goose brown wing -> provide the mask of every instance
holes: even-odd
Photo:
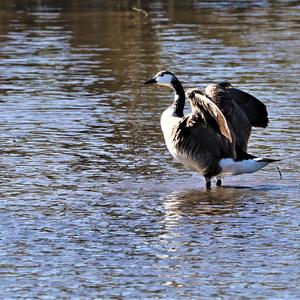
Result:
[[[196,124],[200,117],[205,124],[209,125],[215,129],[215,131],[227,138],[232,143],[232,136],[227,122],[223,114],[216,104],[211,101],[210,99],[205,96],[203,92],[198,89],[194,88],[195,89],[189,89],[186,94],[191,104],[192,109],[192,113],[189,119],[190,125]]]
[[[218,163],[221,158],[230,157],[235,157],[235,151],[232,141],[232,137],[226,121],[219,109],[214,104],[209,103],[210,99],[200,99],[198,95],[193,98],[189,97],[192,108],[192,113],[182,119],[174,129],[173,132],[173,139],[175,148],[185,157],[187,161],[194,161],[200,169],[202,169],[205,176],[213,176],[219,173],[220,171]],[[190,94],[188,90],[187,95]]]
[[[221,84],[210,84],[205,90],[207,95],[218,107],[224,115],[230,127],[234,133],[236,140],[236,145],[245,151],[247,151],[247,146],[251,133],[251,123],[248,117],[245,113],[243,109],[237,104],[228,92],[228,88],[226,88]]]
[[[225,157],[231,157],[235,155],[233,150],[232,143],[226,138],[216,132],[214,128],[206,124],[206,123],[201,117],[195,119],[191,122],[190,116],[185,116],[174,129],[173,134],[175,147],[181,151],[182,153],[186,153],[189,157],[198,157],[202,160],[206,154],[209,157],[214,157],[219,159]]]
[[[251,126],[256,127],[262,127],[264,128],[268,126],[268,121],[269,123],[267,109],[264,103],[248,93],[238,89],[234,88],[230,85],[226,90],[230,96],[237,105],[237,106],[243,110],[243,111],[247,116],[251,124]]]

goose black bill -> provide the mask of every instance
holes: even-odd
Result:
[[[151,84],[156,83],[156,80],[153,78],[150,79],[145,81],[144,84]]]

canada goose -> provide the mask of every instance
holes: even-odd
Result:
[[[255,157],[242,150],[236,151],[236,137],[234,132],[230,127],[225,117],[217,105],[206,96],[203,92],[198,89],[189,89],[186,93],[191,105],[192,110],[191,114],[184,116],[183,111],[185,103],[185,93],[182,85],[176,76],[168,71],[161,71],[144,83],[147,84],[157,84],[167,86],[173,89],[175,96],[172,105],[164,111],[161,117],[161,126],[167,148],[176,160],[182,163],[189,168],[195,170],[204,176],[207,189],[211,189],[211,177],[217,177],[217,186],[221,186],[221,176],[226,175],[235,175],[256,172],[275,160]]]

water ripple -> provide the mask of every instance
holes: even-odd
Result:
[[[119,299],[164,298],[169,299],[230,298],[299,298],[299,207],[298,203],[299,181],[299,62],[298,22],[300,11],[295,1],[225,1],[193,2],[159,1],[140,4],[149,16],[132,11],[128,1],[93,1],[60,3],[51,1],[28,2],[3,0],[0,25],[0,120],[1,124],[0,145],[2,156],[0,167],[1,263],[1,293],[4,298],[91,298]],[[278,163],[282,173],[281,180],[275,164],[258,173],[224,179],[224,188],[206,191],[201,177],[173,162],[165,147],[159,124],[160,114],[172,102],[172,92],[154,87],[146,89],[142,82],[162,68],[174,71],[186,87],[205,86],[211,82],[226,80],[263,100],[268,107],[270,122],[268,129],[254,129],[248,149],[254,154],[285,159]]]

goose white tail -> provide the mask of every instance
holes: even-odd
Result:
[[[239,161],[236,161],[231,158],[226,158],[220,160],[219,164],[222,169],[222,171],[220,175],[237,175],[247,173],[253,173],[263,168],[269,164],[270,163],[275,162],[280,160],[278,160],[265,158],[259,158],[247,159]]]

